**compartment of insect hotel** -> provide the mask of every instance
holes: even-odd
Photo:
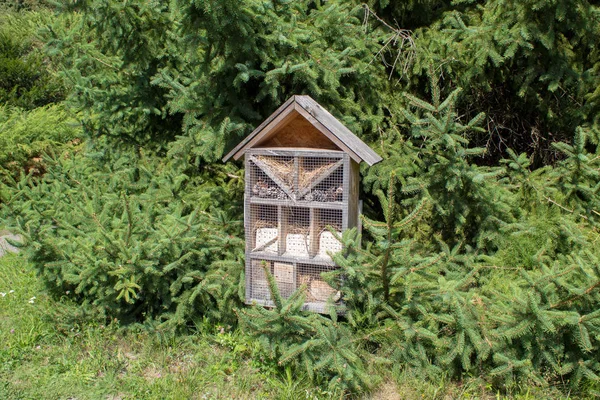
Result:
[[[279,244],[279,235],[278,212],[277,206],[260,204],[255,204],[250,207],[250,217],[252,229],[252,233],[250,239],[251,252],[263,252],[267,253],[278,254]]]
[[[284,249],[283,256],[298,258],[308,258],[310,253],[311,245],[311,239],[312,233],[310,229],[310,211],[308,208],[292,207],[284,207],[282,210],[282,231],[285,236]]]
[[[249,157],[249,161],[251,194],[252,197],[262,199],[273,199],[284,200],[293,197],[294,169],[294,159],[290,156],[275,156],[255,155]]]
[[[304,288],[306,300],[305,309],[324,313],[328,300],[340,304],[343,300],[342,294],[324,280],[321,273],[337,268],[331,256],[344,251],[340,237],[347,228],[359,227],[359,163],[364,161],[371,166],[382,159],[339,121],[308,96],[293,96],[270,116],[224,158],[245,159],[245,198],[246,270],[246,303],[273,306],[265,270],[272,275],[282,297],[286,298],[300,288]]]
[[[314,213],[315,241],[313,245],[318,246],[314,251],[316,259],[321,259],[327,261],[332,261],[331,255],[338,253],[342,251],[342,244],[340,240],[342,233],[342,217],[343,215],[342,210],[316,209]]]
[[[327,301],[338,302],[341,298],[341,293],[326,282],[323,278],[321,274],[325,272],[331,271],[331,268],[317,265],[305,264],[298,264],[297,270],[298,272],[298,277],[297,277],[299,286],[304,288],[307,305],[309,309],[316,309],[323,308]]]
[[[250,269],[250,287],[251,293],[250,295],[253,299],[267,302],[271,300],[271,294],[269,288],[266,272],[267,269],[275,280],[279,289],[281,297],[288,298],[296,289],[296,269],[294,264],[280,262],[261,259],[252,259]]]
[[[267,278],[265,268],[272,274],[272,261],[264,260],[252,259],[246,271],[246,277],[249,284],[249,291],[247,295],[256,300],[263,301],[271,301],[271,296]]]
[[[299,190],[298,197],[302,200],[312,202],[342,202],[344,191],[343,180],[343,172],[344,158],[312,157],[301,157],[300,161],[299,182]]]

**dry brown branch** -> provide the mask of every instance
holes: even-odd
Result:
[[[372,17],[392,32],[383,45],[373,58],[380,57],[386,67],[390,68],[389,79],[391,80],[393,73],[400,64],[403,75],[407,74],[409,69],[413,62],[416,56],[416,46],[412,35],[412,31],[391,26],[373,12],[367,4],[363,4],[365,11],[363,22],[363,26],[367,31],[369,24],[369,18]],[[391,53],[393,56],[393,62],[386,60],[386,53]]]

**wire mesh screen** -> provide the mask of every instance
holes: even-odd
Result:
[[[250,208],[250,223],[252,231],[250,237],[250,246],[252,252],[264,252],[278,254],[279,245],[278,212],[277,206],[260,204],[253,204]]]
[[[284,256],[301,257],[309,257],[311,245],[310,244],[312,232],[310,230],[310,212],[308,208],[292,207],[287,207],[282,210],[284,215],[283,222],[283,229],[286,233],[285,240],[285,251]]]
[[[296,269],[293,263],[276,262],[267,260],[260,260],[256,259],[251,261],[250,273],[251,281],[251,299],[258,300],[267,301],[271,300],[271,296],[267,277],[265,272],[265,268],[271,273],[276,282],[282,297],[287,298],[293,294],[297,287],[296,274]]]
[[[308,187],[304,191],[300,192],[304,201],[327,202],[341,202],[343,199],[343,172],[342,168],[339,168],[326,175],[322,175],[318,177],[319,179],[314,179]]]
[[[296,288],[295,268],[293,264],[280,262],[273,262],[273,268],[274,270],[273,275],[279,289],[280,293],[283,298],[287,298],[292,295]]]
[[[343,187],[342,159],[332,158],[301,157],[299,163],[298,198],[307,201],[327,202],[342,201]]]
[[[331,297],[333,301],[338,301],[340,298],[340,293],[323,280],[321,273],[331,270],[326,267],[308,264],[298,264],[297,268],[298,274],[298,284],[305,286],[306,301],[309,303],[320,302],[326,302]]]
[[[271,296],[265,271],[265,266],[272,274],[272,262],[265,260],[252,260],[250,264],[250,271],[248,271],[250,278],[250,298],[254,300],[261,300],[266,301],[271,300]]]
[[[273,275],[282,297],[287,298],[300,287],[306,287],[306,309],[321,312],[325,312],[325,303],[331,298],[335,301],[340,300],[340,293],[322,279],[321,273],[335,268],[331,255],[342,251],[342,244],[339,239],[347,223],[348,201],[344,170],[349,164],[344,162],[348,157],[342,153],[338,156],[330,152],[319,154],[291,150],[287,156],[285,151],[258,151],[249,153],[246,160],[247,176],[246,189],[247,291],[247,302],[256,301],[265,305],[273,305],[264,268]]]
[[[285,200],[294,196],[293,192],[295,171],[295,162],[293,157],[279,156],[263,156],[257,155],[255,156],[250,156],[250,178],[251,196],[260,198]]]
[[[315,242],[318,247],[315,251],[316,257],[327,260],[331,260],[331,255],[342,251],[342,244],[339,239],[342,234],[342,210],[317,209],[315,212],[315,223],[317,235],[317,239]]]

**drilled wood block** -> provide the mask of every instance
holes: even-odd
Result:
[[[263,251],[268,252],[277,253],[278,249],[278,244],[277,240],[278,234],[278,228],[258,228],[256,230],[255,251]]]
[[[319,256],[324,257],[330,257],[329,252],[334,254],[340,252],[343,248],[342,244],[330,231],[325,231],[320,234],[319,249]],[[342,233],[338,231],[336,234],[341,238]]]
[[[284,263],[274,262],[274,276],[277,283],[287,283],[294,284],[294,267],[292,264],[288,264]]]
[[[310,235],[298,234],[288,234],[286,238],[286,248],[287,254],[299,257],[309,257],[309,251]]]

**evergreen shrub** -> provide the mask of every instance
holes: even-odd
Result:
[[[238,290],[243,280],[243,242],[240,223],[215,203],[222,188],[191,179],[171,165],[144,153],[103,147],[100,151],[69,150],[45,159],[47,172],[37,180],[27,175],[6,192],[4,202],[13,219],[10,229],[23,235],[26,240],[26,249],[50,289],[103,311],[107,318],[117,318],[126,322],[161,322],[177,328],[204,316],[218,318],[223,321],[233,318],[232,307],[239,304]]]

